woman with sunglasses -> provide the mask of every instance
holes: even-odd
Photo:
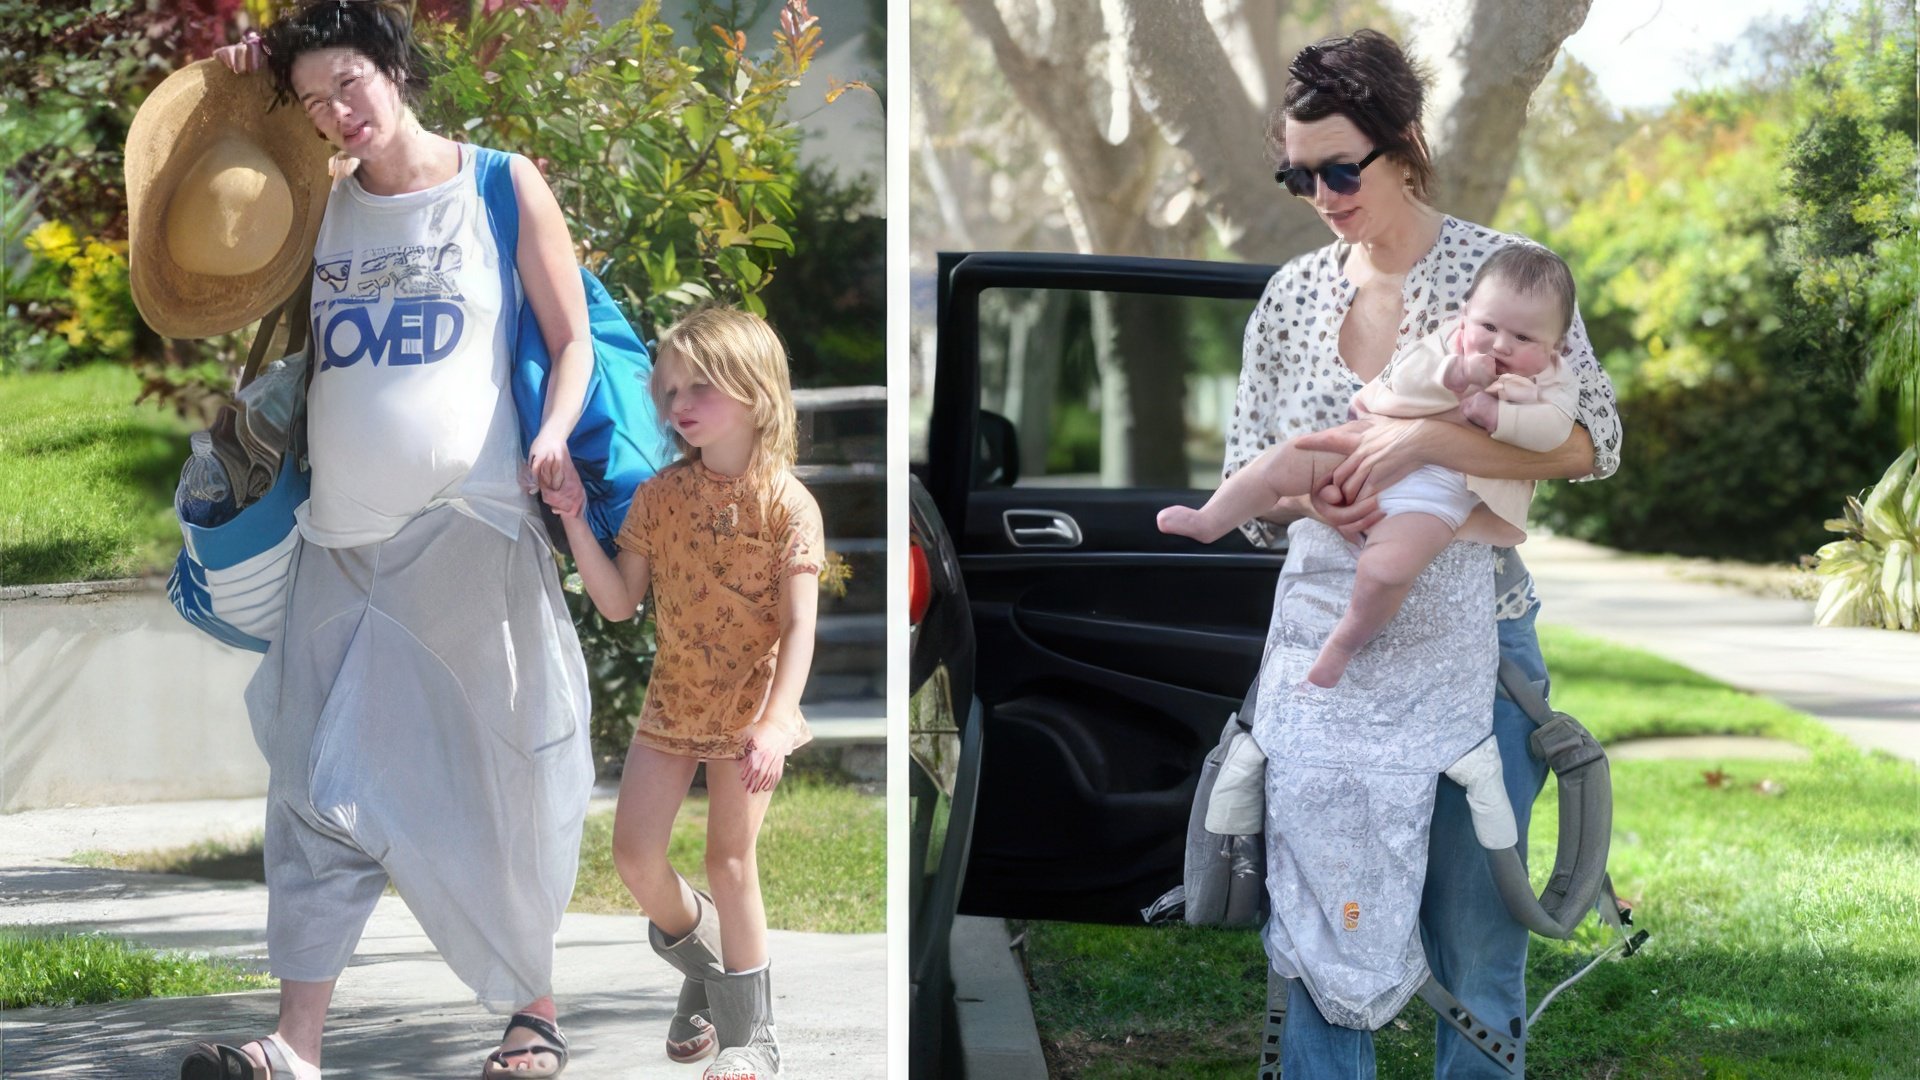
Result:
[[[1352,396],[1384,371],[1392,357],[1458,313],[1464,293],[1490,252],[1520,239],[1445,215],[1431,201],[1434,170],[1420,122],[1426,79],[1390,37],[1365,31],[1306,47],[1298,55],[1266,136],[1279,181],[1291,195],[1310,200],[1336,241],[1288,262],[1273,277],[1249,322],[1224,471],[1230,476],[1279,441],[1348,455],[1332,478],[1346,496],[1336,504],[1317,495],[1288,500],[1245,530],[1257,544],[1289,543],[1262,682],[1255,736],[1271,747],[1279,730],[1321,725],[1361,742],[1375,717],[1403,724],[1454,722],[1489,708],[1521,837],[1547,770],[1527,746],[1532,725],[1515,705],[1492,694],[1497,659],[1506,656],[1543,685],[1547,677],[1533,628],[1537,605],[1526,569],[1512,551],[1454,542],[1421,576],[1394,623],[1356,656],[1338,688],[1298,687],[1320,644],[1312,633],[1289,632],[1341,611],[1353,586],[1355,541],[1381,518],[1375,494],[1424,465],[1437,465],[1476,476],[1536,480],[1607,476],[1617,467],[1620,434],[1611,386],[1597,362],[1576,312],[1561,357],[1579,388],[1579,421],[1560,449],[1540,453],[1497,442],[1482,431],[1445,421],[1374,418],[1345,425]],[[1407,867],[1408,887],[1421,894],[1420,927],[1433,975],[1483,1021],[1521,1042],[1527,931],[1506,913],[1481,854],[1461,787],[1443,778],[1434,797],[1426,863]],[[1277,1064],[1285,1077],[1373,1077],[1372,1032],[1328,1023],[1301,980],[1272,975],[1263,1077]],[[1507,1072],[1444,1023],[1438,1025],[1436,1075],[1447,1078],[1507,1076]],[[1286,806],[1269,767],[1269,866],[1279,861],[1276,807]],[[1271,954],[1278,936],[1277,920],[1267,928]]]
[[[311,305],[313,360],[306,414],[313,495],[301,508],[284,628],[247,689],[248,712],[270,769],[264,842],[270,971],[280,979],[280,1017],[275,1032],[238,1046],[199,1043],[181,1065],[182,1080],[313,1080],[320,1076],[322,1029],[334,988],[387,884],[392,884],[446,962],[490,1010],[513,1014],[501,1043],[474,1070],[487,1077],[552,1077],[568,1058],[551,995],[555,935],[573,888],[592,772],[585,665],[537,506],[521,482],[523,468],[549,490],[557,488],[593,364],[585,294],[565,222],[551,189],[527,159],[486,156],[485,167],[508,169],[519,210],[516,279],[505,276],[479,182],[483,152],[424,129],[412,111],[428,77],[404,6],[379,0],[308,0],[249,43],[220,50],[219,58],[237,72],[266,68],[277,107],[300,109],[335,151],[336,176],[315,246]],[[507,377],[511,348],[507,316],[522,290],[555,362],[538,434],[524,451]],[[429,1064],[430,1046],[415,1060],[399,1052],[392,1076]]]

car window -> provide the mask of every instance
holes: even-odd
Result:
[[[975,486],[1114,488],[1146,487],[1211,489],[1218,484],[1225,429],[1231,417],[1241,357],[1241,337],[1255,301],[1060,289],[992,288],[980,295],[980,426],[984,460],[976,471]]]

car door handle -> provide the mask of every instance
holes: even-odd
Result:
[[[1003,525],[1009,542],[1016,547],[1035,548],[1072,548],[1080,545],[1083,537],[1079,527],[1073,518],[1065,513],[1053,510],[1028,510],[1010,509],[1003,512]]]

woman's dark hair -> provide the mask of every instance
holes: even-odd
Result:
[[[431,78],[425,53],[414,38],[406,10],[386,0],[307,0],[292,14],[280,18],[265,29],[262,39],[275,96],[274,105],[299,101],[291,80],[294,61],[303,53],[330,48],[349,48],[366,56],[376,68],[397,85],[408,105],[417,105]]]
[[[1575,281],[1570,269],[1561,257],[1546,247],[1532,242],[1518,242],[1501,247],[1488,256],[1463,297],[1463,302],[1471,298],[1482,283],[1492,279],[1499,279],[1520,293],[1533,294],[1545,293],[1558,304],[1563,337],[1571,328],[1577,304]]]
[[[1303,47],[1290,64],[1282,102],[1270,118],[1267,135],[1268,150],[1276,163],[1285,163],[1284,128],[1287,119],[1310,123],[1336,114],[1347,118],[1380,150],[1395,157],[1410,173],[1408,184],[1414,196],[1426,203],[1435,173],[1420,118],[1430,77],[1425,68],[1411,60],[1391,37],[1366,28],[1347,37],[1328,39]]]

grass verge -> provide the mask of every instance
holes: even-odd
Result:
[[[1652,939],[1634,958],[1603,964],[1553,1001],[1531,1034],[1527,1075],[1538,1078],[1851,1078],[1907,1076],[1920,1054],[1920,772],[1910,763],[1859,751],[1819,722],[1652,656],[1552,627],[1541,628],[1557,707],[1579,718],[1604,741],[1652,735],[1753,734],[1791,740],[1813,750],[1811,762],[1622,761],[1614,764],[1615,816],[1610,871]],[[1036,1016],[1054,1076],[1088,1078],[1246,1076],[1257,1061],[1265,982],[1264,959],[1254,933],[1182,927],[1158,929],[1033,922],[1029,927]],[[1380,1078],[1413,1080],[1432,1076],[1432,1016],[1417,1003],[1375,1037]],[[1572,942],[1532,941],[1529,962],[1530,1003],[1575,971],[1607,943],[1592,919]],[[1551,784],[1534,809],[1532,865],[1538,887],[1551,864],[1558,800]]]
[[[776,790],[760,835],[758,858],[769,926],[775,929],[845,933],[877,933],[885,930],[885,800],[882,794],[803,775],[787,775]],[[264,881],[260,836],[245,840],[210,840],[183,847],[137,852],[84,851],[72,859],[82,865],[143,872],[180,874],[228,880]],[[570,911],[631,914],[639,910],[613,867],[611,841],[614,815],[609,810],[589,816],[583,837],[579,875]],[[669,850],[670,861],[698,886],[705,888],[704,853],[708,801],[704,793],[689,796],[676,819]]]
[[[0,1008],[85,1005],[135,998],[192,996],[271,988],[276,983],[266,975],[253,973],[228,962],[142,948],[101,934],[43,934],[18,929],[0,928]]]
[[[188,424],[154,407],[131,405],[140,388],[134,372],[116,365],[97,365],[67,372],[16,374],[0,377],[0,473],[0,586],[131,577],[166,568],[181,540],[171,504],[180,466],[188,455]]]
[[[133,852],[86,850],[75,854],[70,861],[83,866],[139,872],[177,874],[220,880],[264,881],[261,832],[255,832],[249,839],[211,839],[180,847]]]

